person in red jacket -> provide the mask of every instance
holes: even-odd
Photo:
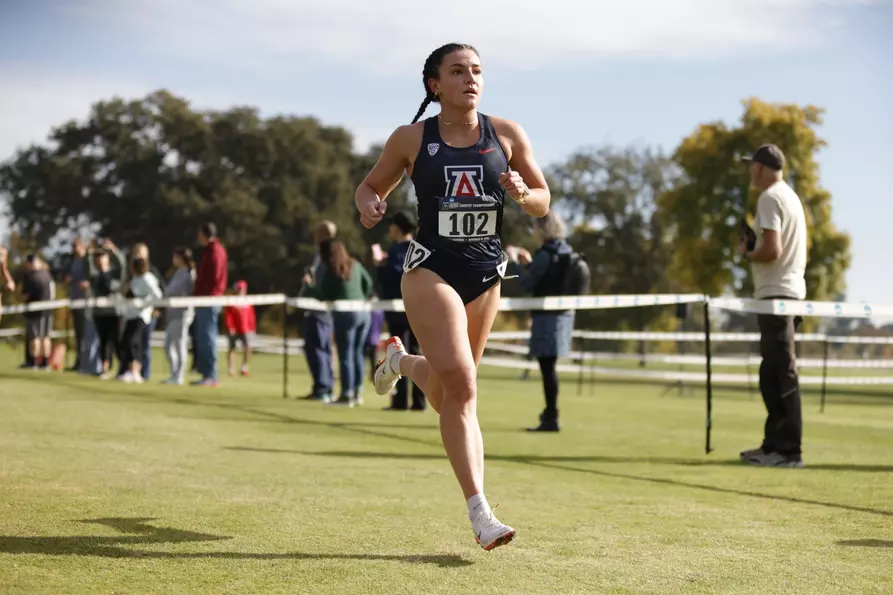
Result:
[[[253,304],[228,306],[224,308],[225,323],[229,341],[228,362],[229,376],[235,376],[234,359],[237,343],[241,341],[243,348],[243,361],[241,369],[241,376],[248,376],[252,340],[256,331],[256,317]],[[234,284],[234,289],[238,295],[247,295],[247,282],[240,280]]]
[[[211,221],[202,225],[198,232],[198,239],[203,248],[194,285],[193,296],[216,296],[226,293],[227,283],[228,256],[225,249],[218,239],[216,226]],[[203,306],[195,308],[195,355],[198,372],[202,375],[202,379],[191,383],[198,386],[218,386],[216,344],[218,333],[220,306]]]

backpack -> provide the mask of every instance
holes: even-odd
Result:
[[[567,261],[564,265],[564,274],[558,295],[565,296],[573,296],[586,295],[590,293],[591,275],[591,271],[582,254],[575,252],[570,253],[572,254],[556,256],[559,259]]]
[[[551,261],[548,270],[533,292],[534,297],[551,296],[561,296],[586,295],[590,293],[591,271],[582,254],[575,252],[560,255],[548,249]]]

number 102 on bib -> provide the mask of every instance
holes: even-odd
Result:
[[[461,241],[471,241],[487,239],[496,235],[497,212],[493,210],[483,210],[467,211],[457,210],[455,211],[440,211],[439,216],[439,235],[452,240]]]

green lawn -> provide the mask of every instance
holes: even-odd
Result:
[[[521,430],[534,422],[542,404],[538,374],[522,382],[517,371],[488,367],[481,370],[479,411],[487,449],[487,496],[502,519],[519,530],[516,542],[487,554],[474,543],[463,500],[441,448],[435,413],[385,413],[385,399],[372,395],[361,409],[343,410],[281,397],[281,358],[257,357],[251,379],[225,379],[219,389],[160,387],[164,364],[157,353],[155,379],[150,385],[131,386],[68,374],[16,371],[19,352],[0,345],[0,593],[512,593],[893,593],[893,399],[835,393],[825,413],[819,413],[816,392],[807,393],[805,405],[805,470],[752,469],[736,462],[738,449],[757,445],[763,420],[762,402],[746,391],[716,391],[712,454],[704,455],[704,389],[662,394],[661,385],[600,382],[578,396],[575,375],[566,377],[561,402],[564,431],[558,435],[531,435]],[[305,394],[308,381],[301,358],[291,358],[291,396]]]

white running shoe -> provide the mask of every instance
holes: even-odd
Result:
[[[395,336],[387,340],[385,347],[385,355],[383,359],[376,368],[374,376],[374,384],[377,395],[384,395],[391,392],[400,378],[400,374],[394,371],[396,365],[395,357],[398,358],[406,354],[405,349],[400,338]]]
[[[474,533],[478,544],[486,551],[490,551],[500,546],[510,543],[515,538],[515,530],[511,527],[499,521],[495,516],[492,511],[482,507],[471,520]]]

